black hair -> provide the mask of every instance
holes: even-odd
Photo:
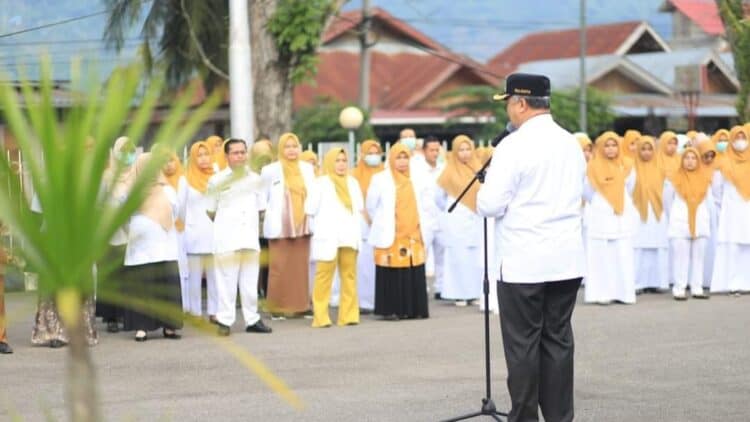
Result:
[[[241,139],[235,138],[229,138],[224,142],[223,149],[225,154],[228,154],[230,146],[234,144],[240,143],[245,146],[245,149],[247,149],[247,145],[245,141]]]
[[[423,148],[427,147],[430,143],[436,143],[442,146],[440,139],[433,135],[428,135],[428,136],[424,138],[423,144]]]

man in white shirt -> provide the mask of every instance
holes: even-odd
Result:
[[[247,165],[247,145],[242,139],[228,139],[224,145],[224,150],[229,166],[209,179],[207,192],[210,199],[206,210],[209,216],[214,222],[214,250],[218,307],[216,317],[219,328],[219,335],[228,336],[236,317],[236,295],[239,286],[242,310],[247,332],[262,333],[270,333],[272,329],[263,323],[258,312],[257,288],[260,250],[259,237],[259,212],[266,208],[260,176],[249,169]]]
[[[437,186],[437,180],[440,176],[444,168],[444,163],[439,162],[439,157],[442,145],[439,139],[434,136],[430,135],[425,138],[422,149],[423,155],[419,162],[419,171],[423,172],[431,189],[435,190]],[[442,265],[443,261],[442,257],[443,249],[436,234],[431,245],[427,245],[426,272],[428,276],[434,276],[433,290],[435,299],[441,299],[443,275]],[[435,207],[436,214],[434,217],[437,222],[441,211]],[[412,159],[412,165],[417,165],[414,161],[416,157]]]
[[[546,76],[513,73],[506,79],[506,94],[496,95],[495,100],[506,101],[506,109],[512,125],[518,129],[495,148],[491,165],[478,192],[477,211],[487,217],[495,217],[501,226],[498,291],[502,335],[508,374],[508,386],[512,404],[508,422],[538,420],[538,407],[547,421],[572,421],[574,416],[573,384],[574,343],[571,318],[580,284],[585,271],[581,221],[581,202],[585,172],[585,162],[576,138],[553,121],[549,111],[550,82]]]

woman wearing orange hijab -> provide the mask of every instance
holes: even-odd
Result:
[[[225,156],[223,147],[224,145],[224,141],[221,137],[216,135],[208,136],[205,141],[211,148],[211,152],[213,159],[215,172],[218,172],[226,168],[228,164]]]
[[[370,219],[365,210],[361,218],[361,234],[362,244],[359,251],[357,260],[358,290],[358,296],[361,314],[371,314],[375,305],[375,271],[374,250],[372,246],[367,243],[370,229]],[[363,198],[366,198],[373,175],[384,170],[382,148],[379,142],[375,140],[364,140],[359,147],[360,155],[357,165],[352,171],[352,175],[358,182]]]
[[[657,163],[666,176],[669,177],[680,168],[680,158],[677,152],[679,142],[677,136],[677,134],[671,131],[665,131],[660,135],[657,147],[659,148],[656,157]]]
[[[703,174],[699,150],[689,146],[681,155],[681,167],[671,176],[664,189],[665,205],[669,215],[669,227],[668,234],[672,248],[673,262],[672,266],[673,296],[676,300],[687,300],[686,289],[689,283],[692,298],[708,298],[703,289],[704,266],[704,253],[710,235],[713,200],[710,187],[711,181]]]
[[[453,139],[445,168],[437,180],[436,203],[441,213],[439,219],[439,241],[443,246],[443,282],[441,288],[441,297],[446,300],[454,300],[457,306],[465,306],[481,296],[482,265],[480,260],[482,243],[482,218],[476,213],[476,200],[479,184],[475,182],[452,213],[447,212],[448,208],[472,180],[482,165],[475,153],[474,142],[466,135],[459,135]]]
[[[667,218],[663,211],[663,191],[665,176],[658,166],[655,158],[656,148],[655,140],[649,136],[641,136],[637,144],[637,152],[635,156],[635,168],[636,182],[632,195],[634,204],[639,214],[639,222],[633,241],[635,259],[636,291],[652,292],[667,289],[669,285],[669,243],[667,235]]]
[[[636,130],[631,129],[627,130],[623,136],[623,141],[621,144],[621,150],[625,159],[625,157],[633,161],[635,161],[637,153],[638,141],[642,136],[640,132]]]
[[[315,222],[315,232],[312,238],[311,256],[316,264],[315,278],[313,292],[313,327],[328,327],[332,325],[328,311],[334,274],[338,268],[341,289],[337,325],[355,325],[359,323],[359,308],[357,294],[357,253],[360,242],[360,216],[364,208],[364,201],[357,180],[348,175],[348,158],[345,149],[335,148],[326,153],[323,165],[324,175],[318,178],[314,190],[308,197],[305,204],[306,213],[312,216]]]
[[[635,182],[634,173],[626,168],[621,157],[620,138],[613,132],[606,132],[596,140],[594,156],[588,165],[584,194],[587,210],[588,223],[587,238],[587,253],[588,271],[586,278],[585,301],[589,303],[608,304],[614,301],[624,303],[635,303],[634,261],[632,239],[637,223],[637,213],[629,194]]]
[[[317,154],[311,150],[304,150],[300,155],[300,160],[310,163],[314,167],[315,175],[318,176],[322,174],[318,160]]]
[[[720,172],[714,183],[713,190],[719,209],[718,228],[716,238],[716,254],[711,283],[711,292],[728,292],[736,294],[750,291],[750,217],[750,158],[750,149],[748,145],[750,135],[742,126],[736,126],[730,131],[729,144]]]
[[[278,161],[262,167],[261,176],[265,188],[267,207],[263,224],[264,235],[269,241],[269,276],[267,296],[267,306],[275,320],[308,312],[310,307],[309,285],[311,228],[309,219],[304,210],[305,199],[314,186],[315,177],[313,167],[307,162],[300,160],[301,144],[297,136],[292,133],[281,134],[278,144]]]
[[[178,202],[179,218],[185,222],[184,242],[188,266],[188,277],[183,295],[186,299],[186,312],[198,317],[203,316],[202,297],[202,275],[206,273],[207,297],[207,312],[210,320],[214,321],[218,306],[215,273],[213,263],[214,241],[214,230],[213,223],[205,211],[211,200],[207,194],[209,178],[214,174],[212,146],[206,142],[200,141],[191,145],[186,174],[180,179],[178,187]]]
[[[373,176],[366,199],[366,207],[372,221],[368,242],[375,247],[376,281],[375,306],[374,313],[392,321],[405,318],[425,318],[429,316],[427,299],[425,265],[426,256],[425,245],[430,243],[434,225],[431,217],[435,199],[430,195],[431,189],[418,180],[410,178],[410,152],[407,146],[398,142],[390,150],[388,160],[390,168]]]
[[[716,178],[724,159],[724,155],[719,155],[716,144],[704,134],[699,134],[697,140],[697,149],[701,156],[701,170],[704,176],[711,182]],[[704,290],[710,289],[710,281],[712,277],[716,245],[716,233],[718,229],[718,211],[716,207],[712,207],[711,217],[710,234],[705,250],[704,257],[704,273],[703,284]],[[727,137],[729,133],[727,130]]]
[[[587,134],[580,132],[574,134],[580,145],[587,163],[589,162],[593,155],[593,144],[591,140]]]

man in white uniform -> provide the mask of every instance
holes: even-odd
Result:
[[[509,119],[516,130],[494,149],[491,165],[478,192],[477,211],[487,217],[495,217],[501,228],[498,292],[502,335],[508,374],[508,385],[512,406],[508,418],[509,422],[538,420],[539,406],[546,421],[572,421],[574,416],[573,384],[574,343],[571,318],[580,284],[585,271],[581,221],[581,202],[585,172],[585,162],[576,138],[554,122],[549,110],[550,82],[546,76],[513,73],[506,80],[506,94],[496,95],[494,99],[505,101]]]
[[[239,286],[242,310],[247,332],[270,333],[272,329],[263,323],[258,312],[257,287],[258,280],[260,248],[259,241],[259,212],[266,209],[260,176],[250,170],[247,164],[247,145],[242,139],[228,139],[223,146],[229,166],[209,179],[207,192],[209,197],[207,213],[214,222],[214,245],[216,280],[216,288],[218,299],[218,307],[216,317],[219,328],[219,335],[228,336],[236,317],[236,295]]]
[[[444,163],[440,162],[439,158],[441,150],[441,142],[437,137],[430,135],[425,138],[423,145],[423,158],[421,166],[426,174],[431,189],[435,190],[437,185],[437,181],[444,169]],[[442,284],[443,278],[442,265],[443,261],[442,256],[443,252],[443,248],[436,235],[431,245],[426,245],[427,249],[426,272],[428,276],[434,276],[434,283],[433,288],[435,299],[441,299]],[[435,220],[438,221],[440,215],[435,215]],[[439,213],[439,210],[435,209]]]

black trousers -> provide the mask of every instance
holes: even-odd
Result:
[[[498,297],[503,344],[508,374],[508,387],[512,404],[508,422],[523,422],[538,421],[538,408],[540,407],[546,422],[561,422],[572,421],[574,416],[574,342],[571,318],[582,278],[544,283],[525,284],[498,282]]]

